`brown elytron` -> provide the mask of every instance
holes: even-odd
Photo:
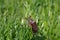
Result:
[[[31,15],[29,18],[28,16],[28,21],[29,25],[31,25],[33,33],[36,33],[38,29],[37,30],[37,25],[35,21],[31,19]]]

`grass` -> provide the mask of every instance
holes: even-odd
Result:
[[[60,1],[58,0],[0,0],[0,40],[60,40]],[[30,16],[31,15],[33,19],[34,20],[35,20],[37,24],[38,28],[38,33],[37,31],[36,35],[33,36],[31,27],[28,26],[28,24],[27,20],[23,19],[26,17]]]

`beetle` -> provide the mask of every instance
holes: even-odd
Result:
[[[36,33],[38,29],[37,26],[36,22],[30,17],[32,16],[29,16],[28,19],[27,19],[29,24],[32,28],[32,32],[35,33]]]

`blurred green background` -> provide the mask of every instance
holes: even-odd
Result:
[[[60,40],[60,0],[0,0],[0,40]],[[38,31],[34,37],[32,31],[31,27],[28,26],[28,24],[27,20],[23,19],[26,17],[27,17],[27,19],[30,14],[31,16],[32,17],[34,21],[36,21],[38,27]]]

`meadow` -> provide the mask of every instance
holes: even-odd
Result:
[[[60,40],[60,0],[0,0],[0,40]],[[36,21],[38,29],[38,31],[33,37],[32,29],[29,25],[27,21],[27,20],[24,19],[29,17],[30,15],[34,21]]]

